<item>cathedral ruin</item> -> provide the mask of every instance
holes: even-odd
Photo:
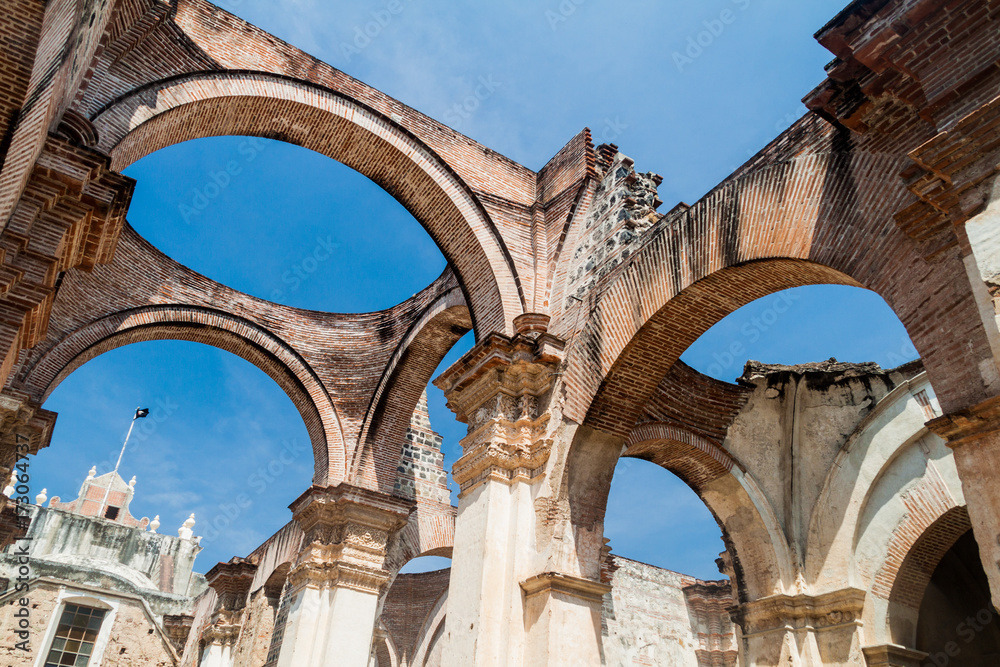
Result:
[[[834,58],[805,100],[804,115],[699,201],[666,205],[657,196],[660,178],[584,128],[536,173],[203,0],[4,0],[0,15],[0,478],[15,481],[0,513],[0,663],[26,667],[52,664],[229,667],[491,667],[523,665],[846,666],[1000,666],[1000,323],[1000,0],[855,0],[815,35]],[[307,426],[315,462],[313,482],[288,508],[288,524],[253,551],[192,575],[198,544],[187,523],[176,537],[157,534],[126,511],[134,488],[115,474],[86,480],[76,503],[27,497],[17,489],[17,462],[49,444],[56,415],[43,406],[54,388],[88,360],[131,342],[189,340],[228,350],[259,367],[287,393]],[[222,135],[260,136],[302,146],[339,161],[381,185],[421,223],[448,261],[446,272],[413,297],[385,311],[359,314],[318,313],[261,300],[205,278],[159,252],[125,222],[135,182],[120,172],[146,155],[185,140]],[[903,323],[921,360],[892,369],[832,360],[795,366],[748,363],[737,384],[711,379],[679,361],[682,353],[715,323],[747,303],[787,288],[816,284],[860,286],[881,295]],[[604,538],[604,513],[615,465],[622,456],[646,459],[676,474],[699,495],[719,523],[725,544],[718,581],[705,581],[617,557]],[[462,491],[453,507],[423,392],[432,380],[469,431],[451,473]],[[406,562],[424,555],[449,555],[450,570],[399,575]],[[91,486],[121,499],[114,518],[87,513]],[[431,375],[452,346],[473,330],[475,347],[436,379]],[[24,575],[18,544],[31,544],[39,570]]]

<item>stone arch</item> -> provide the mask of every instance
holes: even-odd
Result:
[[[108,315],[91,322],[61,340],[22,371],[22,383],[32,391],[41,404],[61,382],[80,366],[101,354],[132,343],[159,340],[182,340],[210,345],[233,353],[256,366],[274,380],[290,398],[302,417],[309,433],[315,460],[314,482],[325,484],[330,475],[342,475],[345,468],[345,445],[339,415],[327,391],[309,365],[286,343],[263,328],[241,317],[206,307],[178,305],[163,305],[136,308]]]
[[[625,441],[622,456],[647,460],[675,474],[699,495],[718,523],[733,561],[736,588],[741,598],[754,599],[781,592],[784,586],[794,581],[794,567],[792,555],[779,521],[767,499],[744,467],[719,445],[712,441],[673,424],[652,422],[638,425]]]
[[[514,262],[496,226],[468,185],[427,145],[393,119],[344,94],[307,82],[262,72],[209,72],[184,75],[151,83],[113,101],[97,112],[92,121],[100,138],[99,148],[111,155],[113,169],[120,170],[155,150],[189,139],[223,135],[257,136],[285,141],[322,153],[360,172],[384,188],[423,225],[453,267],[467,296],[476,331],[512,331],[512,319],[523,311],[523,295]]]
[[[448,352],[473,327],[464,296],[459,288],[455,288],[440,295],[406,333],[383,372],[377,388],[372,396],[359,439],[362,444],[358,449],[349,473],[356,478],[356,484],[392,493],[398,474],[397,467],[410,418],[434,371]]]
[[[813,284],[841,284],[871,289],[884,298],[904,324],[930,375],[946,412],[982,401],[996,390],[1000,376],[960,257],[954,253],[930,263],[921,256],[916,245],[897,228],[891,216],[913,197],[904,189],[898,176],[906,156],[867,153],[853,148],[840,130],[819,127],[824,121],[806,118],[792,131],[790,142],[819,144],[793,147],[799,150],[783,161],[749,166],[690,208],[682,208],[662,219],[634,255],[594,287],[589,306],[567,368],[567,383],[576,389],[568,402],[567,415],[607,434],[625,437],[651,393],[683,351],[711,326],[746,303],[784,289]],[[571,322],[581,315],[569,311],[562,321]],[[956,338],[970,341],[966,347],[951,344]]]
[[[732,567],[737,593],[742,602],[783,592],[794,580],[794,563],[778,519],[756,482],[732,456],[713,441],[675,424],[650,422],[636,427],[626,439],[612,438],[584,426],[579,429],[570,448],[561,493],[568,503],[569,521],[576,562],[553,564],[592,579],[598,579],[600,550],[603,543],[603,519],[616,463],[621,456],[640,458],[654,463],[676,474],[697,493],[716,519],[733,562]]]

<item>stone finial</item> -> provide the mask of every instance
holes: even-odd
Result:
[[[136,483],[136,476],[133,476],[130,480],[128,484],[129,488],[133,490]]]
[[[96,466],[92,466],[88,473],[88,476],[85,481],[89,481],[95,478],[97,471]]]
[[[36,495],[35,499],[38,506],[43,506],[48,498],[47,493],[47,489],[43,488],[41,492]]]
[[[3,495],[9,498],[13,496],[15,492],[16,478],[17,473],[16,469],[11,471],[11,475],[7,486],[3,490]]]
[[[61,499],[59,496],[53,496],[49,501],[49,506],[50,508],[54,508],[60,503]]]
[[[149,525],[150,533],[155,534],[160,526],[161,524],[159,515],[156,515],[150,523]]]
[[[193,535],[193,527],[195,524],[195,515],[193,512],[178,530],[178,535],[181,539],[190,540]]]

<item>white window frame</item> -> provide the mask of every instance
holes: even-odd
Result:
[[[106,614],[92,652],[88,667],[99,667],[111,636],[111,631],[121,602],[114,598],[97,595],[91,592],[74,591],[61,586],[54,611],[50,618],[43,637],[41,648],[38,652],[33,667],[43,667],[54,640],[59,623],[67,604],[72,604],[106,610]]]

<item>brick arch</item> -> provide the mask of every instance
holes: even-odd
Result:
[[[164,305],[136,308],[102,317],[80,328],[64,338],[24,369],[22,384],[41,404],[66,377],[85,363],[108,351],[133,343],[157,340],[182,340],[210,345],[230,352],[252,363],[274,380],[287,394],[304,420],[311,439],[315,462],[314,480],[324,484],[331,474],[342,475],[345,467],[345,445],[339,415],[326,390],[312,369],[291,347],[263,328],[243,318],[206,307],[175,305]]]
[[[410,419],[435,370],[448,352],[472,327],[469,310],[461,290],[454,288],[440,295],[406,333],[383,372],[377,388],[372,396],[359,439],[363,446],[359,447],[349,472],[355,479],[355,484],[392,493],[398,474],[397,468]]]
[[[220,135],[262,136],[302,146],[333,158],[372,179],[397,200],[424,226],[454,269],[468,298],[476,331],[511,331],[513,318],[523,311],[523,294],[514,261],[491,218],[467,184],[431,148],[391,118],[345,94],[314,84],[273,74],[253,72],[208,72],[185,75],[149,84],[118,99],[99,110],[92,120],[100,139],[99,148],[111,155],[113,169],[120,170],[156,150],[185,140]]]
[[[945,555],[963,535],[973,529],[965,505],[948,509],[931,521],[914,520],[910,530],[905,532],[897,530],[890,541],[886,565],[880,570],[872,593],[882,598],[888,593],[888,626],[894,643],[904,646],[913,646],[915,642],[915,625],[910,621],[919,609],[925,592],[935,570]]]
[[[996,366],[961,259],[957,253],[942,255],[931,264],[896,226],[892,215],[913,197],[898,178],[906,157],[868,153],[851,148],[852,139],[833,129],[821,130],[816,119],[806,119],[791,133],[792,155],[783,161],[746,167],[694,206],[680,209],[662,219],[628,260],[594,288],[589,314],[567,313],[564,323],[580,317],[584,323],[574,345],[565,377],[574,390],[566,414],[594,428],[619,437],[627,435],[656,386],[685,349],[714,324],[743,305],[780,290],[811,284],[841,284],[871,289],[884,298],[903,323],[922,358],[946,412],[982,401],[997,389]],[[969,341],[967,346],[952,345],[953,340]]]
[[[676,475],[697,493],[716,519],[733,560],[737,590],[742,600],[751,600],[780,592],[795,580],[793,558],[779,521],[770,504],[753,479],[731,455],[715,442],[674,424],[652,422],[637,426],[626,439],[622,456],[642,459],[660,466]]]

